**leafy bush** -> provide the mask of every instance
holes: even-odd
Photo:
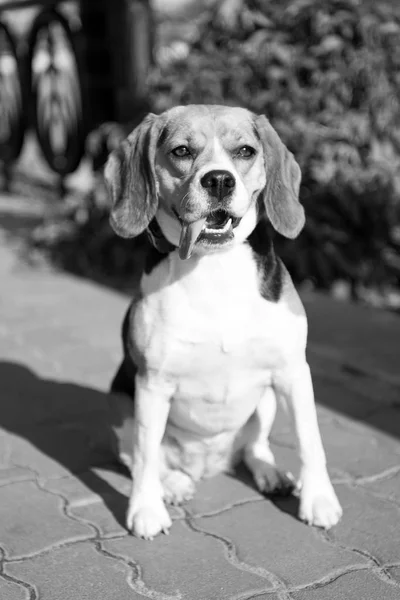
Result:
[[[399,206],[400,178],[400,8],[394,3],[345,0],[243,0],[239,10],[225,20],[222,13],[208,12],[198,27],[187,54],[181,52],[181,58],[160,62],[150,75],[149,84],[153,109],[158,112],[177,104],[200,103],[217,103],[245,106],[257,113],[265,113],[301,165],[303,176],[301,195],[308,217],[305,230],[295,243],[277,239],[282,254],[297,281],[312,280],[317,287],[330,288],[335,281],[344,280],[350,282],[353,298],[366,286],[398,286],[400,274]],[[103,242],[118,246],[117,238]],[[122,260],[120,272],[126,267]]]

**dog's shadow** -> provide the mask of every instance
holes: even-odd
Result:
[[[41,478],[56,478],[65,475],[65,470],[80,480],[87,488],[100,497],[120,526],[124,527],[124,519],[128,498],[97,473],[96,467],[122,475],[127,475],[125,469],[116,463],[111,449],[114,442],[108,409],[107,394],[84,386],[39,378],[27,367],[12,362],[0,362],[0,427],[26,441],[51,460],[44,467],[40,458],[26,446],[21,449],[18,445],[18,439],[10,443],[10,457],[1,457],[3,464],[10,466],[26,467]],[[15,460],[13,446],[17,447]]]
[[[60,476],[60,464],[62,475],[66,471],[82,482],[88,489],[101,498],[107,508],[121,527],[125,528],[125,515],[128,499],[127,490],[123,493],[101,476],[95,467],[101,467],[100,473],[111,472],[127,478],[129,475],[126,468],[116,462],[112,448],[116,441],[112,425],[118,425],[112,422],[113,415],[108,407],[108,394],[87,387],[71,383],[64,383],[40,378],[27,367],[12,362],[0,362],[1,393],[0,398],[0,427],[26,441],[50,459],[50,470],[49,479]],[[18,450],[18,460],[13,460],[13,445],[11,441],[11,454],[9,465],[29,468],[39,476],[46,478],[48,474],[40,472],[40,463],[36,469],[36,460],[27,447],[22,453]],[[297,518],[298,508],[298,499],[293,496],[284,497],[267,496],[281,511]],[[240,465],[232,476],[240,480],[248,486],[255,489],[254,481],[244,465]],[[7,465],[7,458],[3,463]]]

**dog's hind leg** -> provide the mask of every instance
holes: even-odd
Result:
[[[161,481],[163,489],[163,498],[166,503],[172,505],[180,505],[188,501],[193,497],[195,490],[195,485],[193,479],[186,473],[178,469],[170,469],[166,468],[161,470]]]
[[[256,410],[246,425],[243,432],[246,438],[244,445],[244,461],[251,472],[258,489],[265,494],[278,494],[287,495],[295,488],[295,481],[293,476],[278,469],[275,462],[275,458],[270,447],[268,439],[276,414],[276,397],[273,389],[269,386],[266,390]]]

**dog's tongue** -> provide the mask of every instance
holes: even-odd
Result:
[[[190,224],[182,223],[182,227],[179,246],[179,257],[184,260],[190,258],[193,248],[202,230],[206,220],[206,218],[202,218],[195,222]]]

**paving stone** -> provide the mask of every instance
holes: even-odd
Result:
[[[106,495],[111,496],[121,494],[126,498],[129,494],[131,487],[131,479],[126,475],[116,470],[118,468],[111,465],[109,469],[94,468],[89,471],[80,472],[78,475],[67,477],[60,479],[52,479],[45,482],[46,489],[59,493],[68,500],[69,506],[74,507],[94,503]]]
[[[316,587],[313,589],[307,589],[301,592],[292,593],[293,600],[398,600],[400,597],[400,588],[390,584],[374,575],[369,570],[344,574],[324,587]]]
[[[366,481],[362,484],[364,489],[371,492],[375,493],[388,499],[398,504],[400,508],[400,471],[392,476],[385,476],[379,477],[379,473],[374,480],[370,481]],[[386,471],[389,475],[390,470]],[[382,475],[384,475],[384,471]]]
[[[360,476],[373,475],[393,466],[398,465],[400,460],[400,443],[371,425],[353,421],[341,417],[330,425],[326,423],[321,424],[321,433],[329,460],[329,464],[349,473],[354,476]]]
[[[7,600],[29,600],[29,593],[27,589],[22,586],[14,582],[3,579],[0,574],[0,598]]]
[[[226,510],[233,505],[250,500],[260,500],[265,498],[254,488],[251,480],[251,476],[242,468],[237,476],[233,475],[222,474],[203,481],[198,484],[194,498],[186,505],[188,509],[193,516],[200,516],[204,514],[210,514]]]
[[[382,385],[380,390],[381,396],[377,396],[371,397],[370,381],[366,382],[364,390],[358,383],[359,390],[353,388],[357,387],[353,381],[361,378],[351,377],[346,377],[341,374],[338,375],[338,379],[335,381],[314,372],[311,364],[315,396],[317,403],[332,409],[336,413],[340,413],[345,416],[355,419],[362,419],[382,407],[383,400],[388,401],[388,394],[394,401],[395,395],[394,389],[386,385]],[[331,367],[328,362],[327,368]]]
[[[363,550],[374,556],[380,563],[393,562],[400,562],[400,529],[399,508],[390,502],[374,497],[361,487],[350,487],[346,485],[338,485],[337,490],[344,512],[344,517],[332,531],[332,537],[338,543],[347,547]]]
[[[322,294],[301,294],[308,315],[309,331],[309,344],[317,349],[326,350],[330,356],[334,355],[342,362],[347,361],[359,366],[368,371],[373,372],[377,369],[393,377],[399,377],[399,355],[400,321],[397,315],[385,310],[378,310],[349,303],[339,302]]]
[[[1,424],[3,428],[18,433],[21,429],[44,423],[60,423],[79,417],[98,414],[104,414],[107,408],[107,398],[105,394],[88,387],[79,386],[68,383],[61,383],[40,378],[30,369],[25,366],[0,361],[0,379],[2,383],[2,405]]]
[[[34,428],[21,430],[20,435],[8,435],[8,442],[10,446],[9,455],[9,463],[24,467],[30,467],[42,477],[46,478],[67,476],[72,471],[81,472],[92,466],[104,464],[110,460],[111,454],[110,449],[105,440],[106,434],[102,435],[101,424],[93,418],[89,424],[79,422],[40,426]]]
[[[387,569],[391,577],[400,585],[400,563],[399,566]]]
[[[256,594],[272,587],[267,579],[256,574],[257,569],[251,572],[238,568],[228,559],[223,547],[217,540],[191,531],[182,522],[178,521],[172,525],[170,535],[157,536],[151,543],[131,537],[103,542],[102,547],[107,551],[130,560],[140,562],[143,580],[148,587],[166,595],[177,596],[180,592],[182,600],[202,600],[214,598],[221,600],[227,600],[247,592]]]
[[[195,519],[195,523],[201,530],[231,540],[236,547],[239,560],[256,567],[260,567],[274,573],[288,584],[294,585],[307,584],[337,569],[356,564],[365,563],[365,559],[345,549],[338,548],[325,542],[314,528],[309,527],[293,518],[293,513],[297,513],[297,504],[293,499],[277,500],[277,506],[268,501],[238,506],[215,517]]]
[[[20,481],[24,481],[36,479],[34,473],[30,470],[26,468],[14,467],[10,467],[8,468],[0,468],[0,487]]]
[[[326,452],[328,465],[330,469],[347,473],[354,477],[372,475],[399,464],[400,460],[400,442],[374,428],[371,424],[355,421],[330,412],[325,409],[323,418],[319,419],[319,423],[323,442]],[[273,437],[277,442],[288,445],[293,444],[293,436],[287,432]]]
[[[37,587],[40,600],[71,600],[75,599],[84,600],[143,600],[143,596],[136,592],[128,583],[131,577],[132,569],[121,561],[110,558],[99,552],[89,543],[85,543],[57,549],[45,554],[26,561],[6,565],[6,573],[29,582]]]
[[[400,464],[400,404],[391,408],[384,409],[370,416],[370,417],[365,420],[374,427],[385,431],[389,434],[396,440],[398,448],[399,462]],[[400,400],[400,389],[399,391],[399,402]]]
[[[125,525],[125,516],[128,498],[113,498],[103,498],[102,502],[97,502],[89,504],[78,506],[71,508],[71,514],[86,522],[94,525],[100,533],[102,537],[114,536],[116,535],[121,536],[128,535]]]
[[[330,360],[328,356],[320,353],[309,345],[307,351],[308,358],[313,378],[317,401],[323,402],[346,415],[353,417],[360,417],[374,409],[398,402],[399,396],[399,385],[394,385],[389,378],[379,377],[374,373],[357,368],[357,365],[351,365],[334,360]]]
[[[62,507],[62,500],[53,495],[39,490],[33,482],[22,482],[0,488],[0,536],[1,544],[8,558],[13,558],[32,554],[54,545],[70,540],[85,539],[93,535],[91,528],[76,522],[63,514]]]
[[[0,469],[6,469],[10,468],[10,459],[11,449],[10,440],[8,434],[6,434],[4,430],[0,428]]]

